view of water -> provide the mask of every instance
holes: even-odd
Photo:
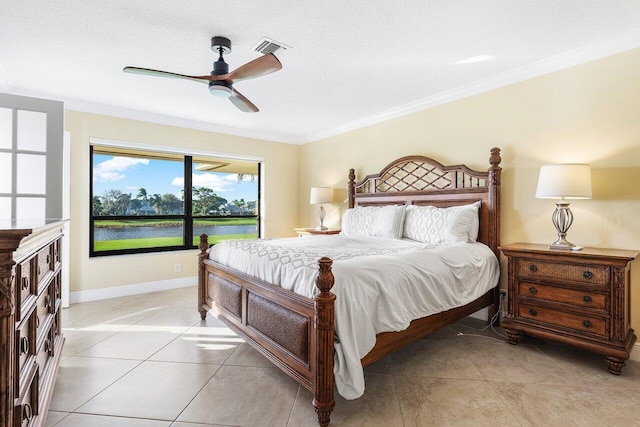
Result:
[[[153,237],[181,237],[183,233],[182,226],[161,227],[143,226],[138,227],[98,227],[94,229],[94,241],[110,240],[137,239]],[[194,236],[198,236],[204,233],[211,235],[244,234],[257,234],[257,225],[227,225],[205,226],[194,226]]]

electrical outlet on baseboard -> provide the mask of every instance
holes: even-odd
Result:
[[[177,273],[181,272],[181,264],[175,264],[174,267],[174,272]]]

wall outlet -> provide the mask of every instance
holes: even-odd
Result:
[[[181,264],[175,264],[174,267],[174,272],[178,273],[181,272]]]

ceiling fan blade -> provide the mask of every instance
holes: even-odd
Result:
[[[144,68],[134,67],[124,67],[122,72],[137,74],[170,78],[185,79],[203,83],[208,84],[211,76],[194,76],[186,75],[164,71]]]
[[[232,93],[229,99],[237,108],[244,112],[258,112],[259,110],[257,106],[256,106],[239,92],[231,87]]]
[[[241,66],[225,76],[225,80],[230,80],[234,82],[245,80],[262,76],[272,73],[281,69],[282,65],[275,55],[271,54],[267,54]]]

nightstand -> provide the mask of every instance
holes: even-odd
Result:
[[[298,234],[299,238],[300,236],[309,235],[328,235],[339,234],[341,230],[339,229],[316,230],[315,228],[294,228],[294,231]]]
[[[580,251],[567,251],[551,250],[545,245],[517,243],[499,247],[508,260],[508,313],[500,324],[506,329],[510,344],[516,344],[520,336],[524,334],[562,342],[604,355],[611,374],[619,375],[636,340],[636,336],[630,324],[631,301],[630,296],[630,263],[639,255],[638,251],[586,248]]]

